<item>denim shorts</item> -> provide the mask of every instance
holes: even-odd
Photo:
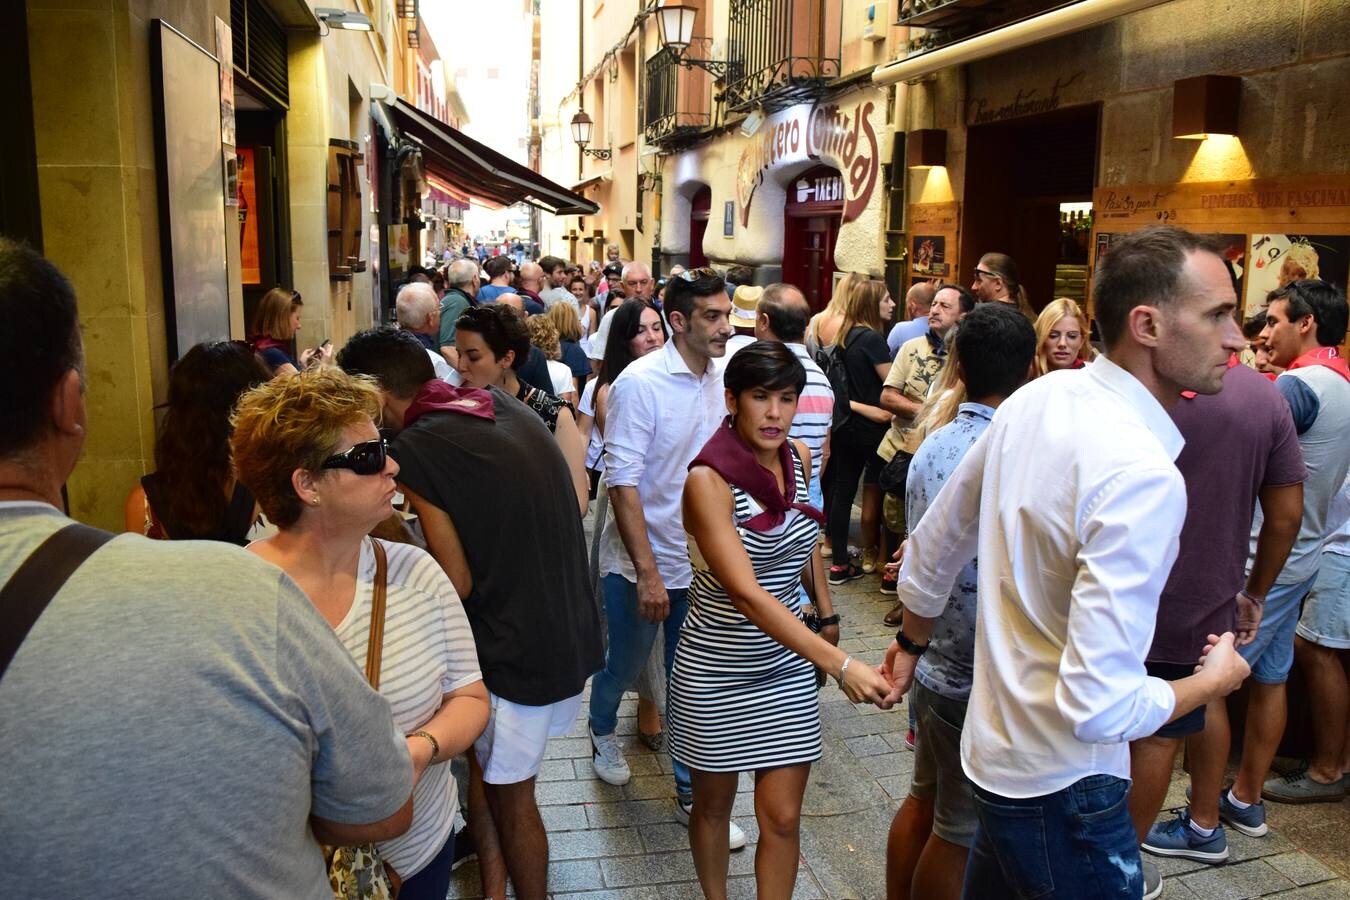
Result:
[[[978,819],[971,785],[962,768],[960,742],[967,706],[966,702],[945,697],[915,681],[910,696],[910,707],[916,718],[916,740],[914,768],[910,793],[916,798],[934,803],[932,832],[949,843],[968,848],[973,842]]]
[[[1190,712],[1162,726],[1153,734],[1156,738],[1180,739],[1202,732],[1204,728],[1206,705],[1202,704]],[[1161,662],[1146,662],[1146,669],[1149,676],[1169,681],[1176,681],[1194,674],[1194,665],[1185,665]]]
[[[1298,635],[1308,641],[1330,649],[1350,649],[1350,556],[1325,552],[1321,556],[1319,572],[1313,587],[1307,597],[1296,630]]]
[[[1266,595],[1262,617],[1255,640],[1238,650],[1250,665],[1252,678],[1258,683],[1272,685],[1285,684],[1294,661],[1294,636],[1302,601],[1311,589],[1316,579],[1315,575],[1295,584],[1275,584]]]

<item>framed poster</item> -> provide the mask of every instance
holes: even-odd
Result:
[[[174,361],[196,343],[230,339],[228,276],[226,266],[225,176],[222,161],[222,128],[219,63],[211,53],[159,19],[151,22],[152,82],[158,162],[161,246],[169,360]]]
[[[956,261],[959,232],[960,209],[957,202],[909,204],[907,218],[908,231],[910,235],[909,244],[902,249],[908,256],[906,268],[909,274],[908,286],[923,281],[945,281],[960,283]]]
[[[927,277],[946,277],[949,267],[946,261],[946,238],[942,235],[916,235],[912,238],[911,269],[913,275]]]

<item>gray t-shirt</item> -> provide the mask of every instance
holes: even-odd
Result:
[[[0,869],[25,897],[281,897],[332,900],[325,868],[308,816],[352,824],[379,821],[399,810],[411,792],[412,772],[405,740],[393,724],[387,703],[365,683],[363,674],[303,593],[278,569],[237,547],[208,542],[160,542],[123,534],[99,549],[68,581],[33,627],[0,684]],[[7,581],[38,544],[71,521],[46,504],[0,504],[0,581]]]

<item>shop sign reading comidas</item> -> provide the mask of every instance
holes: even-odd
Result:
[[[878,138],[869,119],[876,105],[870,100],[844,106],[834,103],[795,106],[773,116],[766,124],[765,130],[749,143],[740,158],[736,179],[742,226],[748,226],[752,200],[767,171],[787,165],[817,159],[835,166],[841,174],[844,201],[842,222],[854,221],[867,206],[876,183],[879,163]]]

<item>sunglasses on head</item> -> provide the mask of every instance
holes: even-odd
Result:
[[[679,273],[677,277],[691,283],[701,279],[709,278],[720,277],[717,271],[710,267],[699,267],[701,268],[687,269]]]
[[[977,276],[990,279],[996,279],[1002,277],[995,273],[978,268],[974,270]]]
[[[359,475],[373,475],[381,473],[384,469],[388,452],[387,442],[383,439],[376,439],[356,444],[346,451],[328,457],[321,465],[321,469],[349,469]]]

